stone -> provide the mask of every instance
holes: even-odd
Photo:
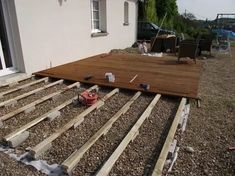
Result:
[[[204,169],[204,173],[205,175],[209,175],[209,171],[206,169]]]
[[[186,149],[187,152],[190,153],[194,153],[196,151],[191,147],[187,146]]]

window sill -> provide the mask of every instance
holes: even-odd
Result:
[[[123,26],[129,26],[129,23],[123,23]]]
[[[97,33],[93,33],[92,32],[91,37],[98,37],[107,36],[109,34],[106,32],[101,32]]]

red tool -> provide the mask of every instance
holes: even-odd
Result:
[[[98,99],[98,96],[96,92],[91,92],[85,91],[79,95],[79,103],[80,101],[83,105],[90,106],[96,103]]]

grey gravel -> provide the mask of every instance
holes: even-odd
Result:
[[[14,106],[10,106],[2,107],[0,108],[0,112],[1,116],[13,111],[14,110],[15,110],[30,103],[32,103],[32,102],[37,100],[38,99],[43,97],[44,96],[48,95],[65,87],[65,85],[63,84],[59,85],[56,85],[47,89],[41,91],[35,94],[29,96],[25,98],[21,99],[18,101],[17,102]],[[20,93],[19,94],[20,96]]]
[[[129,100],[133,93],[124,93],[120,92],[120,93],[115,95],[106,101],[105,105],[103,106],[99,109],[92,112],[88,115],[86,116],[84,121],[79,127],[75,129],[71,129],[67,132],[65,133],[53,143],[53,147],[47,154],[43,156],[43,159],[45,159],[50,163],[61,163],[73,152],[77,149],[81,147],[85,142],[109,120],[124,104],[126,102]]]
[[[72,104],[68,106],[67,106],[61,110],[61,116],[55,120],[53,121],[48,121],[50,120],[44,121],[29,129],[30,135],[28,139],[24,142],[20,148],[19,146],[19,150],[23,151],[25,148],[29,147],[33,147],[48,137],[54,132],[58,129],[60,128],[67,123],[76,116],[86,109],[86,107],[85,106],[81,106],[74,108],[74,105]],[[108,90],[104,90],[103,92],[102,89],[99,93],[100,97],[102,97],[105,95]]]
[[[4,95],[0,100],[0,102],[2,102],[16,97],[23,94],[36,89],[44,86],[48,84],[49,83],[41,82],[40,83],[33,85],[23,89],[21,89],[17,91],[13,92],[9,94]]]
[[[15,116],[4,122],[4,127],[1,131],[0,129],[0,136],[4,136],[7,134],[8,134],[14,130],[28,123],[41,115],[45,114],[47,112],[52,109],[61,104],[67,100],[74,97],[77,93],[78,92],[74,89],[73,89],[65,92],[56,99],[56,101],[50,100],[48,100],[38,105],[37,105],[35,110],[27,114],[23,113],[21,113]]]
[[[19,86],[24,85],[26,84],[35,81],[32,79],[29,79],[22,81],[17,84],[14,85],[9,87],[9,86],[2,87],[0,88],[0,92],[2,92],[15,88]]]
[[[133,104],[131,108],[122,116],[115,122],[110,130],[106,135],[102,137],[92,146],[88,152],[84,154],[83,158],[81,160],[73,173],[75,175],[93,175],[97,170],[102,163],[109,157],[131,128],[143,112],[153,97],[154,96],[141,95]]]
[[[234,129],[235,124],[234,117],[235,112],[234,71],[235,62],[234,58],[220,57],[222,58],[209,58],[204,61],[203,75],[200,86],[201,98],[203,99],[201,109],[197,108],[194,102],[191,103],[191,109],[190,116],[185,134],[181,135],[177,132],[176,137],[179,141],[181,147],[178,159],[173,170],[169,175],[188,175],[225,175],[227,176],[234,175],[235,171],[234,167],[235,155],[233,151],[227,150],[228,146],[232,146],[235,142]],[[167,133],[167,124],[171,122],[174,111],[176,105],[172,103],[170,99],[164,99],[157,105],[164,108],[155,108],[152,114],[141,128],[140,133],[134,141],[127,148],[118,160],[113,169],[110,175],[149,175],[155,162],[163,143]],[[78,166],[74,171],[74,175],[93,175],[108,158],[131,128],[153,97],[151,96],[142,95],[134,104],[131,109],[114,124],[107,135],[100,138],[97,142],[83,157]],[[74,149],[78,148],[93,134],[97,131],[100,126],[108,120],[110,111],[114,113],[115,109],[107,110],[103,108],[91,114],[78,129],[70,131],[66,133],[53,143],[54,147],[60,151],[58,152],[53,149],[43,157],[51,162],[62,162]],[[52,122],[46,121],[30,129],[31,136],[22,147],[17,148],[17,152],[25,151],[25,148],[36,144],[51,134],[54,130],[59,128],[75,115],[81,112],[82,107],[78,108],[72,106],[65,108],[62,112],[62,118]],[[0,175],[44,175],[31,168],[10,159],[4,154],[0,153]],[[52,108],[57,103],[49,101],[41,105],[35,111],[26,115],[22,114],[18,116],[18,120],[14,118],[5,125],[6,129],[0,129],[0,137],[33,119]],[[193,147],[194,153],[189,153],[184,149],[188,146]],[[68,150],[65,150],[63,146],[68,146]],[[71,138],[65,138],[68,134]],[[72,96],[73,92],[66,97]],[[111,102],[109,106],[114,106]],[[233,56],[235,54],[233,47]],[[98,115],[102,114],[103,118]],[[57,101],[65,101],[63,99]],[[78,133],[71,133],[74,131]]]
[[[196,103],[192,102],[187,128],[185,133],[182,137],[178,158],[176,164],[173,168],[171,175],[178,176],[189,176],[187,175],[196,176],[200,175],[221,176],[235,176],[235,152],[227,150],[229,146],[234,146],[235,142],[235,74],[235,47],[232,47],[232,53],[233,57],[224,56],[210,57],[203,61],[203,72],[200,83],[199,88],[200,97],[202,97],[201,108],[197,108]],[[187,146],[193,147],[196,152],[193,154],[186,152],[188,151],[182,150]]]
[[[110,175],[130,175],[134,176],[147,175],[151,175],[153,169],[155,165],[157,159],[160,153],[166,137],[168,132],[176,113],[179,103],[178,99],[161,97],[159,101],[155,106],[150,116],[142,125],[140,129],[139,134],[131,144],[130,143],[115,164],[113,168],[110,173]]]

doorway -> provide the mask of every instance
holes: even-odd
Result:
[[[2,3],[0,1],[0,76],[2,76],[16,72],[14,70],[12,58],[10,50],[10,48],[7,31],[6,26],[3,9]]]

